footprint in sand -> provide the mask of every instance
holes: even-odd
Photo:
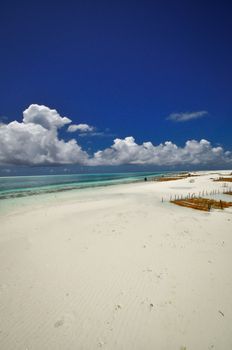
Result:
[[[154,308],[154,304],[150,302],[148,298],[144,299],[146,300],[141,301],[141,303],[139,304],[144,305],[147,307],[148,307],[149,311],[152,311]]]
[[[98,343],[98,347],[103,347],[105,344],[105,342],[103,341],[99,341]]]
[[[116,311],[120,309],[122,309],[122,305],[118,304],[115,306],[115,309]]]
[[[55,329],[56,328],[63,326],[64,322],[64,320],[62,319],[58,320],[57,320],[54,325]]]

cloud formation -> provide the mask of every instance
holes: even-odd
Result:
[[[213,147],[209,141],[203,139],[199,142],[195,140],[187,141],[184,147],[180,147],[169,141],[159,145],[155,146],[150,142],[145,142],[140,145],[136,143],[134,137],[127,137],[124,139],[115,139],[113,145],[105,150],[96,152],[93,158],[88,161],[94,165],[117,165],[126,164],[149,165],[165,166],[188,165],[204,165],[227,164],[232,164],[232,154],[229,152],[224,152],[223,147]]]
[[[86,124],[71,124],[67,129],[67,131],[71,133],[78,132],[78,136],[81,137],[109,137],[116,136],[111,133],[110,134],[108,129],[107,129],[104,131],[98,131],[96,127]]]
[[[222,147],[213,147],[209,141],[202,139],[201,141],[191,140],[187,141],[183,147],[179,147],[170,141],[158,145],[154,145],[150,142],[145,142],[141,144],[137,144],[132,136],[128,137],[124,139],[116,138],[111,147],[95,152],[92,157],[79,146],[76,140],[72,139],[67,142],[59,138],[58,129],[72,122],[69,118],[60,116],[56,110],[43,106],[33,104],[26,109],[23,113],[23,118],[22,122],[13,121],[7,124],[5,123],[0,124],[0,164],[41,165],[68,164],[77,164],[93,166],[100,165],[120,165],[127,164],[144,165],[167,166],[202,165],[211,166],[217,166],[232,165],[232,153],[224,151]]]
[[[54,109],[51,109],[43,105],[31,104],[23,113],[23,123],[26,124],[32,123],[37,125],[41,125],[44,128],[49,130],[51,129],[55,129],[60,128],[67,124],[71,123],[70,119],[66,117],[61,117],[58,112]]]
[[[85,133],[92,132],[96,129],[94,127],[87,124],[73,124],[68,127],[67,131],[72,133],[73,132],[80,131],[78,132]]]
[[[57,129],[71,122],[70,118],[62,117],[57,113],[57,111],[44,106],[33,104],[23,112],[23,121],[21,122],[14,121],[8,124],[0,124],[0,164],[40,165],[57,164],[68,164],[77,163],[84,164],[88,161],[88,156],[86,152],[84,152],[74,139],[67,142],[58,138],[58,133]]]
[[[95,131],[86,133],[84,132],[79,134],[79,137],[89,137],[87,136],[96,137],[104,138],[111,137],[115,137],[115,134],[110,133],[107,131]]]
[[[201,111],[192,112],[176,113],[171,113],[167,118],[167,120],[169,120],[177,122],[183,122],[195,119],[198,119],[203,117],[207,115],[208,113],[208,112],[203,110]]]

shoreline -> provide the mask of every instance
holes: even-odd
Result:
[[[4,190],[0,191],[0,204],[2,200],[14,200],[14,199],[40,195],[58,194],[60,192],[72,191],[81,190],[105,187],[119,185],[130,184],[142,182],[146,179],[146,181],[161,181],[166,178],[170,175],[174,176],[181,177],[188,174],[192,177],[207,174],[203,171],[196,171],[194,172],[170,172],[158,173],[150,175],[142,175],[145,177],[137,178],[130,178],[111,180],[88,183],[81,184],[81,182],[76,185],[72,187],[69,187],[69,183],[49,185],[37,187],[17,189],[8,190]],[[231,175],[232,173],[228,174],[226,170],[223,173],[222,169],[220,172],[209,171],[206,173],[222,175]],[[19,177],[2,177],[4,179],[17,178]],[[41,175],[37,176],[28,176],[28,178],[35,177],[40,177],[45,175]],[[60,175],[54,175],[57,176],[62,176]],[[25,175],[21,177],[26,177]],[[193,175],[198,174],[200,175]]]
[[[170,199],[170,195],[175,195],[175,191],[173,189],[177,190],[176,194],[186,193],[186,189],[194,188],[188,184],[189,179],[187,176],[185,183],[190,187],[182,188],[184,186],[176,186],[177,182],[173,180],[168,184],[165,185],[166,182],[160,182],[152,178],[145,182],[144,179],[136,180],[127,182],[113,183],[105,185],[100,185],[83,187],[68,189],[57,190],[49,192],[43,192],[28,194],[24,196],[4,198],[5,199],[0,199],[0,218],[7,213],[10,214],[10,211],[15,209],[20,212],[20,207],[22,206],[30,210],[29,206],[30,207],[39,207],[42,205],[49,206],[55,203],[60,200],[65,202],[82,200],[82,196],[85,199],[92,200],[92,194],[97,195],[98,191],[103,191],[108,189],[110,193],[113,188],[120,190],[128,186],[128,188],[138,185],[142,185],[144,184],[147,188],[151,183],[157,187],[153,187],[154,190],[156,188],[161,190],[167,186],[170,188],[170,192],[165,191],[163,195],[159,192],[160,199],[162,202],[162,197],[165,202],[168,202]],[[214,171],[196,171],[193,173],[201,176],[222,175],[228,175],[228,171],[230,173],[232,172],[229,170],[221,170],[217,171],[213,170]],[[219,182],[219,184],[215,183],[215,187],[213,188],[218,188],[222,186]],[[176,176],[183,174],[181,173],[170,173]]]
[[[16,188],[1,190],[0,193],[0,200],[22,197],[30,196],[49,193],[53,193],[81,189],[99,187],[104,187],[114,185],[132,183],[143,181],[145,177],[149,179],[166,173],[139,172],[137,173],[126,173],[92,174],[88,174],[58,175],[52,175],[46,176],[42,175],[43,178],[55,178],[59,177],[63,178],[67,177],[68,178],[76,177],[76,181],[59,183],[52,183],[44,185],[28,187]],[[0,182],[2,178],[3,179],[8,180],[26,178],[41,178],[41,175],[37,176],[30,176],[8,177],[0,177]],[[79,177],[84,177],[82,176],[91,177],[97,176],[101,178],[101,180],[98,179],[94,181],[82,180],[77,181]],[[104,177],[110,176],[115,175],[110,179],[104,179]],[[121,177],[117,177],[123,174],[127,176]],[[4,182],[3,187],[4,189]]]

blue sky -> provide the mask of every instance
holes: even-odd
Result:
[[[214,146],[221,146],[227,151],[232,151],[232,104],[232,91],[231,87],[232,75],[231,13],[232,5],[230,1],[211,2],[205,1],[87,1],[43,1],[37,2],[22,1],[2,2],[0,14],[0,35],[1,49],[0,72],[1,79],[0,116],[3,123],[8,123],[15,120],[22,122],[22,112],[32,104],[44,105],[57,110],[60,115],[70,118],[74,124],[85,123],[95,127],[95,135],[81,136],[67,133],[65,129],[59,130],[59,136],[67,141],[75,136],[79,144],[90,153],[110,147],[116,137],[122,139],[132,135],[138,144],[149,141],[156,145],[162,142],[171,141],[182,148],[186,141],[206,139]],[[201,111],[207,112],[195,119],[180,121],[167,117],[172,114],[193,113]]]

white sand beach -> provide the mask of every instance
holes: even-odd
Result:
[[[167,182],[145,182],[74,191],[50,195],[50,200],[44,195],[26,199],[16,199],[14,206],[0,212],[0,350],[91,350],[95,349],[132,350],[204,350],[209,349],[232,350],[232,208],[204,212],[178,206],[169,202],[169,195],[195,193],[203,190],[222,189],[223,183],[211,181],[218,176],[218,172],[203,172],[191,182],[189,178]],[[232,201],[232,196],[227,195],[228,201]]]

